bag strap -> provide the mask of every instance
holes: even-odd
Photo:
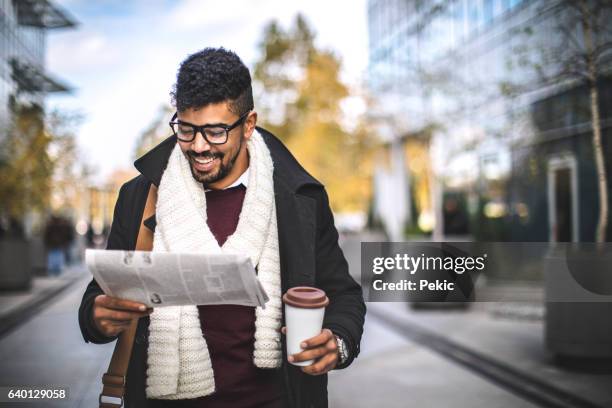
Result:
[[[99,398],[99,408],[122,408],[124,401],[126,378],[128,367],[138,323],[138,319],[132,319],[130,326],[119,335],[115,347],[107,372],[102,377],[103,388]],[[157,187],[151,183],[149,190],[146,203],[140,225],[135,249],[141,251],[151,251],[153,246],[153,232],[144,225],[144,221],[154,214],[157,200]],[[109,400],[119,400],[116,402],[109,402]],[[104,396],[106,401],[102,401]]]

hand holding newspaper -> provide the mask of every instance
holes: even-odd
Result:
[[[150,307],[156,307],[186,305],[210,305],[229,304],[264,307],[269,298],[258,279],[254,267],[246,255],[229,254],[172,253],[139,251],[108,250],[86,250],[86,265],[106,295],[143,303]]]

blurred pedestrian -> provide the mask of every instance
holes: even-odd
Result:
[[[92,223],[90,222],[89,221],[86,233],[86,247],[89,248],[94,248],[95,245],[94,242],[95,235]]]
[[[55,276],[59,275],[64,268],[66,263],[66,253],[70,245],[74,238],[73,228],[71,222],[65,218],[54,215],[49,218],[44,231],[44,242],[47,253],[47,270],[50,275]]]
[[[59,275],[64,267],[65,259],[65,255],[63,249],[63,227],[61,219],[55,215],[50,217],[46,225],[44,232],[44,240],[47,256],[47,271],[50,275],[55,276]]]
[[[447,197],[444,203],[444,235],[465,235],[469,233],[469,221],[465,210],[456,197]]]
[[[75,230],[74,225],[70,219],[66,217],[61,218],[63,244],[62,248],[64,253],[66,264],[69,265],[73,262],[71,248],[75,238]]]

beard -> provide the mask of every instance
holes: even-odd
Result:
[[[198,154],[190,150],[185,153],[189,161],[193,178],[198,182],[203,184],[204,188],[208,188],[210,184],[212,184],[226,177],[232,170],[242,148],[242,136],[240,139],[240,143],[234,154],[229,156],[228,160],[225,161],[227,154],[219,152],[213,152],[209,151]],[[218,159],[219,164],[217,168],[207,172],[198,170],[195,167],[195,158],[206,159]]]

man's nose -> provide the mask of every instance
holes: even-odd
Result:
[[[210,150],[210,145],[206,140],[201,132],[197,131],[194,139],[192,143],[192,150],[197,153],[202,153],[202,152]]]

